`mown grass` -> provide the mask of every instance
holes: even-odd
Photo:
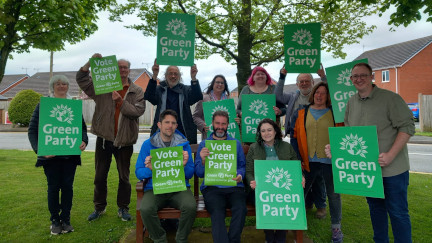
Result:
[[[75,178],[73,206],[71,214],[71,223],[75,229],[74,233],[57,236],[51,236],[49,232],[50,218],[47,206],[46,179],[42,168],[35,168],[36,155],[31,151],[7,150],[0,150],[0,242],[119,242],[135,229],[135,216],[136,197],[134,186],[136,181],[134,173],[134,168],[137,154],[133,155],[131,162],[131,172],[132,194],[130,206],[130,212],[133,217],[132,221],[124,222],[117,217],[116,194],[118,178],[114,160],[108,178],[108,205],[106,214],[94,222],[88,222],[87,217],[93,210],[94,152],[84,152],[82,156],[83,165],[78,167]],[[413,229],[413,242],[428,242],[432,237],[432,226],[430,201],[432,201],[431,184],[432,175],[416,174],[410,174],[409,203]],[[345,238],[344,242],[372,242],[372,231],[367,204],[365,198],[356,196],[342,195],[343,214],[342,225]],[[331,242],[329,213],[326,219],[322,220],[314,219],[314,211],[307,214],[308,226],[307,236],[317,242]],[[210,219],[197,219],[193,227],[211,227]],[[251,226],[255,225],[255,217],[247,217],[246,225]]]

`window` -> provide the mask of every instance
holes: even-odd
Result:
[[[391,81],[389,79],[389,70],[384,70],[386,71],[382,71],[382,82],[387,82]]]

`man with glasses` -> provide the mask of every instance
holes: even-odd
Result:
[[[395,242],[412,242],[411,235],[411,226],[410,217],[408,211],[407,190],[409,182],[409,169],[410,169],[407,144],[410,138],[415,132],[414,120],[411,112],[407,105],[400,95],[388,90],[379,88],[372,83],[373,78],[372,69],[367,63],[357,63],[352,69],[351,76],[351,80],[358,92],[349,99],[346,109],[345,118],[344,122],[346,126],[376,126],[378,135],[379,153],[378,161],[382,169],[385,199],[373,198],[366,197],[369,207],[371,220],[374,232],[374,242],[389,242],[388,233],[388,217],[390,217],[394,239]]]
[[[95,210],[87,219],[90,221],[97,219],[105,212],[107,204],[107,179],[113,154],[116,161],[119,178],[119,182],[117,195],[118,215],[123,221],[131,220],[131,216],[128,212],[131,193],[131,185],[129,180],[130,170],[130,161],[133,151],[133,144],[137,142],[139,125],[138,118],[145,112],[145,103],[143,90],[129,79],[130,67],[130,62],[124,59],[118,59],[118,65],[123,86],[122,90],[96,95],[93,81],[89,74],[90,63],[88,62],[76,73],[76,82],[86,95],[94,100],[96,105],[93,116],[91,132],[97,136],[95,154],[94,204]],[[102,54],[96,53],[91,58],[102,58]]]
[[[151,131],[152,136],[157,130],[157,124],[159,121],[159,114],[165,110],[170,109],[174,110],[179,116],[177,121],[178,125],[177,131],[178,130],[183,133],[191,144],[197,144],[197,127],[193,120],[190,106],[203,99],[203,97],[199,82],[196,78],[196,75],[198,71],[196,65],[192,66],[190,71],[191,79],[191,85],[184,85],[181,81],[181,74],[179,68],[176,66],[168,66],[165,73],[165,80],[158,85],[156,80],[159,73],[159,66],[155,61],[152,67],[153,74],[146,89],[144,96],[150,103],[157,106]]]
[[[314,85],[313,75],[309,73],[301,73],[297,76],[296,83],[298,90],[294,92],[283,92],[287,71],[284,66],[280,71],[280,77],[275,90],[276,97],[277,101],[286,105],[285,130],[285,135],[290,134],[291,132],[291,119],[295,111],[299,108],[310,104],[309,99],[310,94]],[[306,209],[312,210],[314,202],[317,209],[316,215],[315,216],[320,219],[325,218],[327,213],[326,210],[326,195],[324,179],[319,173],[314,181],[310,192],[305,199]],[[321,67],[317,72],[323,82],[327,82],[326,76],[322,64]]]

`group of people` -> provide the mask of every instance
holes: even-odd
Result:
[[[80,87],[96,104],[92,122],[91,132],[97,136],[95,157],[94,210],[88,217],[89,221],[97,219],[107,210],[107,178],[113,154],[116,161],[119,178],[117,196],[118,216],[125,221],[130,220],[129,207],[131,192],[129,177],[130,160],[138,134],[138,118],[145,112],[145,100],[157,106],[150,138],[143,143],[136,164],[135,174],[139,180],[147,179],[140,208],[142,220],[154,242],[167,242],[166,233],[157,215],[159,209],[169,206],[181,210],[176,237],[176,242],[187,242],[196,214],[196,203],[188,180],[194,176],[204,177],[206,160],[210,153],[205,146],[205,140],[236,140],[237,154],[237,173],[232,179],[236,182],[236,186],[206,186],[203,181],[201,188],[207,210],[211,216],[213,242],[240,242],[247,211],[246,201],[254,202],[255,179],[254,160],[300,160],[303,172],[306,209],[317,208],[316,217],[323,219],[326,215],[326,194],[330,203],[332,242],[343,242],[343,234],[341,229],[342,209],[341,196],[334,191],[328,128],[344,124],[335,124],[326,77],[322,66],[318,73],[322,81],[315,85],[311,74],[300,74],[296,79],[297,91],[289,93],[283,91],[287,70],[282,67],[277,85],[272,84],[270,76],[263,67],[255,67],[239,97],[236,121],[241,121],[241,94],[276,94],[277,104],[274,108],[277,117],[285,115],[285,135],[290,134],[290,143],[283,141],[284,134],[276,121],[266,118],[258,124],[255,143],[251,144],[246,157],[241,143],[227,133],[230,118],[228,113],[220,110],[213,113],[211,125],[205,122],[202,102],[229,99],[228,83],[223,75],[216,75],[203,95],[196,76],[198,72],[196,65],[192,66],[190,72],[192,80],[190,85],[183,84],[179,67],[169,66],[166,70],[164,80],[158,83],[159,65],[155,62],[152,68],[153,73],[145,92],[129,79],[130,62],[121,58],[118,62],[123,89],[109,93],[96,95],[89,70],[90,66],[88,62],[77,72],[76,81]],[[368,63],[355,64],[352,70],[351,80],[358,91],[348,102],[345,119],[345,126],[377,125],[380,155],[379,160],[383,173],[385,199],[367,198],[376,242],[388,242],[387,216],[390,216],[395,242],[411,242],[411,226],[408,212],[407,193],[409,164],[406,144],[415,131],[411,112],[398,94],[378,88],[372,84],[373,74]],[[36,166],[43,166],[48,182],[48,207],[51,214],[51,234],[69,233],[74,230],[70,223],[70,212],[72,205],[72,187],[76,166],[81,163],[80,156],[39,156]],[[183,164],[187,191],[153,195],[151,149],[177,146],[183,147]],[[50,83],[53,97],[66,98],[69,84],[66,77],[54,76]],[[33,149],[37,152],[39,113],[38,104],[30,121],[29,136]],[[286,230],[264,230],[266,242],[286,242]],[[192,157],[190,144],[197,144],[197,128],[203,136],[194,162]],[[232,217],[228,231],[225,226],[225,210],[231,208]],[[88,141],[84,119],[81,150],[85,150]],[[192,114],[191,106],[196,103],[196,108]],[[91,57],[98,58],[103,56],[97,53]],[[213,126],[213,132],[209,134],[209,125]],[[63,192],[59,203],[59,191]]]

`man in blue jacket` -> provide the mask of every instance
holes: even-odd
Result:
[[[240,141],[233,138],[227,134],[229,117],[227,112],[219,110],[213,113],[212,122],[214,130],[207,139],[212,140],[236,140],[237,142],[237,176],[233,180],[237,181],[237,186],[204,186],[204,180],[200,188],[204,198],[206,208],[211,216],[213,242],[224,243],[240,242],[242,230],[244,225],[247,211],[246,204],[246,197],[242,180],[245,174],[245,156]],[[209,149],[205,147],[205,140],[200,143],[197,153],[201,156],[197,156],[195,163],[195,172],[197,176],[204,177],[206,159],[209,154]],[[229,232],[226,231],[225,220],[226,208],[230,208],[232,213],[232,217],[229,228]]]
[[[161,224],[157,214],[158,210],[167,206],[179,209],[181,213],[179,224],[176,236],[176,242],[187,242],[188,236],[191,230],[196,214],[196,201],[190,189],[189,179],[194,175],[194,166],[189,143],[185,136],[177,130],[177,115],[175,111],[169,109],[161,112],[157,125],[159,129],[155,134],[145,141],[142,146],[137,160],[135,174],[139,180],[148,179],[148,181],[144,188],[144,195],[140,207],[141,216],[144,224],[148,229],[151,239],[155,242],[167,242],[166,233]],[[187,190],[183,191],[154,195],[152,183],[152,158],[149,152],[154,149],[169,147],[174,147],[176,146],[183,146],[183,163]]]

